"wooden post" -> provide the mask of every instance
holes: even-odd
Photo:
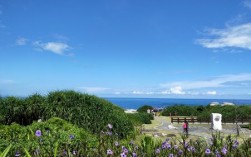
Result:
[[[178,118],[178,125],[179,123],[179,116]]]

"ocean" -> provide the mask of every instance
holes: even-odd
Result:
[[[120,106],[121,108],[128,109],[137,109],[142,106],[145,105],[149,105],[158,108],[160,108],[175,105],[182,105],[197,106],[201,105],[205,106],[211,103],[212,102],[217,102],[221,103],[228,102],[233,103],[237,105],[251,105],[251,100],[245,99],[179,99],[161,98],[103,98],[111,102],[116,105]]]

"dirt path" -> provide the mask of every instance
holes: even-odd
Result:
[[[182,124],[174,123],[173,126],[177,128],[172,128],[171,124],[171,120],[170,117],[158,116],[152,121],[152,124],[145,124],[143,127],[143,133],[148,134],[150,134],[154,136],[165,137],[176,137],[181,135],[182,134],[183,134]],[[189,136],[197,137],[202,137],[208,139],[210,139],[211,138],[212,130],[210,130],[210,124],[203,124],[198,123],[194,124],[189,124]],[[236,135],[236,125],[232,124],[223,124],[222,126],[223,128],[221,132],[223,133],[221,134],[227,135],[231,134],[232,135]],[[240,131],[240,137],[244,137],[246,138],[251,136],[251,130],[245,129],[242,128]]]

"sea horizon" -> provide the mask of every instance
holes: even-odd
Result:
[[[161,108],[169,106],[178,105],[197,106],[204,106],[208,105],[213,102],[217,102],[221,104],[226,102],[228,103],[232,103],[236,105],[251,105],[251,99],[218,99],[206,98],[208,99],[202,98],[139,98],[133,97],[135,98],[129,97],[103,97],[103,98],[120,107],[126,109],[137,109],[142,106],[145,105],[149,105],[157,108]]]

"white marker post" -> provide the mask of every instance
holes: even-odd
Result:
[[[217,130],[221,131],[222,129],[222,122],[221,124],[222,119],[222,115],[218,113],[211,113],[211,127],[213,130]]]

